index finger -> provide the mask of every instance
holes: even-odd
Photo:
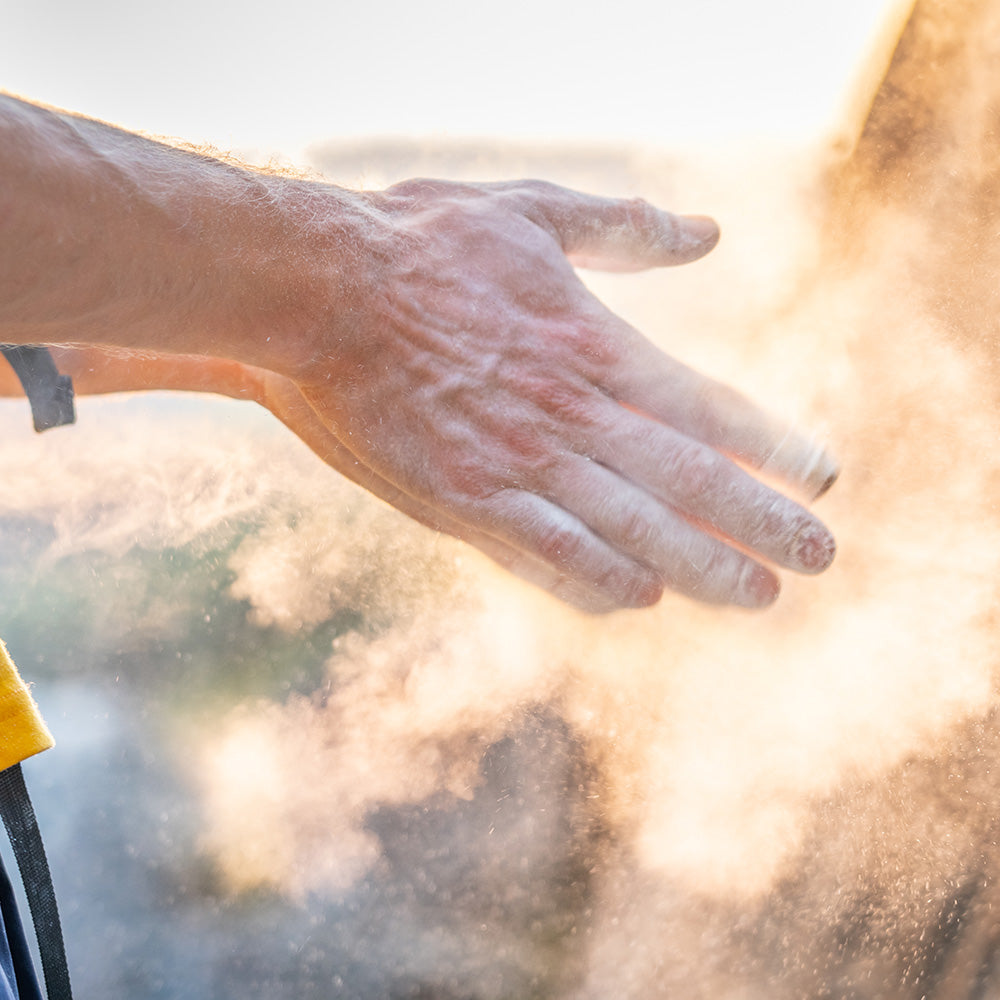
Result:
[[[666,355],[631,327],[612,315],[611,321],[623,328],[624,345],[617,359],[598,380],[611,397],[762,473],[776,477],[810,499],[817,499],[833,485],[839,474],[838,462],[815,438],[760,408],[740,393]]]

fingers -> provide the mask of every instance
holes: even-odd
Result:
[[[664,429],[655,443],[648,434],[642,441],[627,428],[601,463],[576,455],[564,457],[548,487],[549,499],[520,489],[501,490],[477,513],[482,522],[513,549],[530,551],[577,586],[617,607],[641,607],[656,601],[663,586],[702,602],[756,608],[766,607],[776,599],[781,587],[775,574],[745,553],[753,551],[771,562],[804,573],[819,573],[831,563],[835,551],[832,536],[809,512],[761,484],[709,448]],[[632,449],[623,444],[630,439],[636,442]]]
[[[614,376],[604,379],[604,387],[622,402],[646,412],[686,434],[798,489],[810,500],[820,496],[834,483],[840,470],[835,460],[813,439],[772,418],[740,394],[697,373],[660,352],[640,334],[609,314],[609,321],[623,329],[626,346]],[[597,197],[538,182],[529,182],[514,187],[526,215],[551,232],[575,265],[622,271],[690,262],[710,251],[718,241],[719,231],[713,220],[698,216],[679,216],[656,208],[641,199],[620,200]]]
[[[612,322],[623,327],[624,346],[615,365],[597,379],[609,395],[696,440],[785,483],[809,501],[817,498],[830,488],[839,474],[839,464],[814,438],[771,416],[738,392],[695,371],[664,354],[633,329],[612,316]]]
[[[678,415],[673,425],[681,431],[765,474],[786,483],[807,500],[815,500],[829,490],[839,476],[839,464],[816,438],[767,413],[736,391],[691,372],[689,389],[679,394],[688,401],[686,416]],[[660,391],[650,396],[650,407],[663,409],[662,385]]]
[[[558,487],[565,505],[594,531],[637,562],[655,570],[667,588],[706,603],[731,604],[749,608],[766,607],[777,598],[780,588],[777,577],[758,563],[701,530],[647,492],[624,482],[621,477],[599,464],[574,455],[561,466]]]
[[[808,511],[757,481],[730,458],[818,495],[836,476],[836,466],[819,447],[772,420],[743,398],[666,357],[593,299],[567,266],[560,248],[578,265],[633,271],[695,260],[715,246],[719,230],[708,218],[675,216],[643,202],[599,198],[536,182],[458,186],[416,181],[388,191],[386,204],[431,251],[428,267],[401,266],[396,281],[407,310],[381,311],[347,355],[358,372],[373,373],[361,388],[310,371],[303,381],[307,399],[356,454],[347,473],[416,518],[471,541],[497,561],[573,602],[623,608],[654,603],[666,585],[703,601],[761,607],[777,596],[778,579],[756,559],[809,574],[823,570],[833,558],[834,539]]]
[[[592,444],[594,458],[692,521],[775,564],[803,573],[816,574],[829,567],[835,553],[835,541],[822,522],[800,505],[768,487],[711,448],[670,428],[618,407],[609,400],[604,418],[604,430]]]
[[[569,603],[592,612],[649,605],[659,599],[664,586],[703,602],[758,608],[773,603],[780,589],[776,576],[746,553],[755,553],[772,563],[805,573],[821,572],[833,558],[834,541],[823,525],[806,510],[762,484],[708,446],[600,396],[589,447],[595,462],[566,449],[554,465],[555,472],[547,482],[526,483],[526,489],[501,489],[487,499],[453,511],[418,499],[371,469],[332,433],[294,383],[276,376],[270,383],[266,404],[329,464],[419,522],[467,541],[503,567]],[[692,420],[710,437],[727,438],[706,416]],[[733,405],[736,416],[743,414],[742,403]]]
[[[622,272],[689,263],[707,254],[718,242],[720,229],[712,219],[702,216],[682,216],[659,209],[642,199],[615,199],[598,197],[539,182],[523,182],[516,190],[524,214],[549,231],[557,240],[575,266]]]
[[[262,403],[317,454],[326,463],[353,482],[426,527],[449,534],[472,545],[497,564],[525,581],[545,590],[566,603],[590,613],[606,613],[621,606],[618,597],[578,579],[519,547],[453,518],[442,510],[425,504],[387,480],[365,464],[329,430],[298,387],[288,379],[270,372],[261,372],[264,389]]]
[[[593,532],[586,524],[563,507],[536,494],[518,489],[503,489],[487,500],[477,503],[473,515],[487,525],[490,535],[513,548],[529,552],[546,566],[554,568],[562,578],[607,601],[615,608],[644,607],[656,603],[663,594],[663,582],[660,574],[626,554]]]
[[[586,594],[593,610],[606,601],[611,607],[642,607],[657,601],[663,586],[702,602],[760,608],[772,604],[781,589],[777,576],[746,553],[756,553],[772,563],[803,573],[817,573],[828,567],[836,551],[833,538],[821,522],[800,506],[763,485],[711,449],[667,429],[657,428],[659,441],[626,429],[599,463],[577,455],[565,456],[547,489],[548,498],[520,489],[500,490],[474,516],[513,551],[529,551],[541,561],[545,587],[556,594],[564,579]],[[559,580],[552,580],[551,566],[559,572]]]
[[[522,550],[517,549],[481,532],[464,533],[458,530],[454,535],[471,544],[504,569],[525,581],[546,591],[556,598],[581,610],[594,614],[607,613],[622,608],[617,596],[609,594],[559,572],[556,568],[535,558]]]

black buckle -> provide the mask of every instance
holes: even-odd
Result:
[[[74,394],[71,377],[59,374],[49,351],[46,347],[30,345],[0,345],[0,351],[11,365],[22,385],[30,403],[35,431],[39,432],[58,426],[75,423]]]

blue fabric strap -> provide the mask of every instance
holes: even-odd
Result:
[[[43,996],[18,909],[14,889],[5,869],[0,862],[0,1000],[43,1000]]]
[[[8,833],[27,897],[38,944],[48,1000],[72,1000],[72,995],[64,944],[52,880],[35,814],[28,795],[20,763],[0,772],[0,816]],[[30,984],[22,985],[22,978],[27,978],[18,967],[17,942],[11,939],[11,929],[4,906],[3,914],[14,959],[20,1000],[41,1000],[37,992],[30,992]],[[14,920],[20,924],[13,909]]]

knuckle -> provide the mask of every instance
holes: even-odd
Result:
[[[540,373],[521,377],[521,385],[524,392],[529,395],[536,406],[559,426],[588,426],[594,421],[593,389],[587,384],[575,378],[559,377],[549,374]]]
[[[637,509],[628,509],[617,514],[613,522],[617,533],[620,545],[627,551],[638,554],[646,553],[654,546],[658,532],[656,528],[644,511]]]
[[[549,201],[556,198],[560,198],[565,194],[565,190],[553,182],[535,178],[526,178],[517,182],[515,190],[535,201]]]
[[[538,553],[552,565],[563,568],[573,565],[583,554],[587,542],[579,529],[570,524],[556,523],[547,526],[541,531],[538,541]]]
[[[414,198],[441,191],[441,182],[421,177],[415,177],[398,182],[386,188],[385,193],[399,198]]]
[[[744,561],[736,552],[721,545],[713,545],[709,555],[702,568],[700,578],[697,582],[699,588],[719,599],[729,599],[737,590],[740,582]]]
[[[675,216],[666,212],[662,212],[643,198],[634,198],[621,203],[622,224],[635,238],[637,247],[648,252],[674,250],[681,241],[680,225]]]
[[[719,487],[720,467],[721,459],[714,451],[696,442],[690,441],[679,445],[668,470],[668,477],[671,491],[681,498],[688,500],[695,500],[717,491]]]
[[[652,228],[662,230],[660,214],[656,208],[644,198],[638,197],[623,201],[622,206],[626,224],[636,229],[645,230]]]
[[[482,461],[479,456],[473,454],[461,457],[456,456],[440,467],[437,476],[438,481],[432,484],[431,493],[452,507],[461,507],[472,501],[480,501],[488,499],[500,491],[505,483],[492,466]]]
[[[560,380],[548,380],[538,387],[538,402],[545,412],[558,416],[562,421],[581,422],[587,418],[590,408],[589,402],[578,388]]]
[[[599,591],[609,596],[619,608],[637,608],[650,606],[659,600],[663,592],[663,582],[658,574],[642,566],[634,563],[626,567],[615,565],[608,567],[597,575],[595,584]]]
[[[532,178],[527,178],[506,185],[502,193],[514,209],[533,221],[548,233],[552,234],[565,226],[567,212],[571,213],[574,202],[574,193],[553,182]]]
[[[574,358],[592,371],[604,371],[617,365],[622,361],[625,351],[624,339],[593,317],[580,315],[571,321],[553,324],[550,340],[561,343]]]
[[[739,590],[742,568],[745,561],[734,551],[715,542],[699,547],[699,551],[684,561],[674,581],[677,589],[699,600],[711,603],[722,603],[730,601]]]

